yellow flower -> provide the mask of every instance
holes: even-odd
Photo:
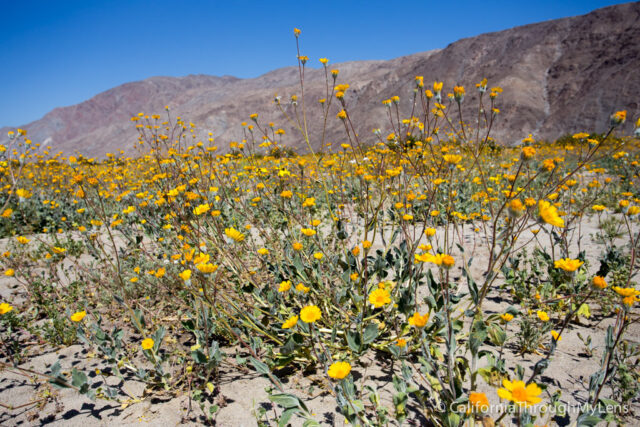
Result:
[[[307,293],[310,291],[310,287],[307,287],[302,284],[303,283],[298,283],[296,286],[296,290],[299,292]]]
[[[148,350],[154,347],[154,340],[151,338],[145,338],[141,343],[143,350]]]
[[[166,273],[166,269],[164,267],[160,267],[154,274],[156,278],[162,278]]]
[[[308,237],[312,236],[316,234],[316,231],[312,229],[304,228],[302,228],[301,231],[301,233]]]
[[[463,86],[455,86],[454,89],[454,97],[456,101],[461,102],[464,98],[465,94],[465,90]]]
[[[136,211],[136,207],[134,206],[129,206],[121,212],[124,214],[130,214]],[[81,211],[80,213],[82,213]]]
[[[5,302],[6,303],[0,303],[0,315],[3,315],[13,310],[13,308],[10,304]]]
[[[187,269],[185,270],[179,274],[180,278],[184,281],[190,280],[192,273],[190,269]]]
[[[292,316],[282,324],[282,329],[289,329],[296,325],[298,321],[298,316]]]
[[[535,148],[530,146],[526,146],[522,148],[521,155],[524,160],[528,160],[535,156],[536,152]]]
[[[201,204],[194,209],[193,212],[196,215],[201,215],[205,213],[210,210],[210,205],[208,204]]]
[[[489,402],[487,397],[485,393],[477,392],[471,392],[469,395],[469,401],[470,405],[479,410],[483,411],[489,409]]]
[[[293,194],[292,192],[288,190],[283,190],[285,191],[282,191],[280,196],[283,198],[291,198]]]
[[[615,127],[625,122],[627,113],[626,110],[622,110],[624,111],[618,111],[614,113],[611,117],[611,126]]]
[[[302,308],[300,314],[300,318],[303,322],[307,323],[311,323],[315,322],[321,318],[321,310],[317,306],[313,305],[309,305]]]
[[[447,163],[451,164],[455,164],[459,163],[462,159],[461,155],[447,154],[443,156],[444,161]]]
[[[509,203],[509,213],[514,217],[520,217],[524,212],[524,208],[525,210],[523,203],[518,199],[512,199]]]
[[[640,295],[640,291],[639,291],[632,287],[623,288],[621,287],[615,286],[611,288],[619,295],[623,298],[622,303],[628,306],[632,306],[635,302],[639,301],[638,295]]]
[[[52,249],[52,251],[56,254],[61,254],[65,252],[66,252],[66,250],[65,248],[57,247],[54,246]]]
[[[603,277],[599,276],[594,276],[593,281],[592,279],[592,284],[596,287],[600,289],[603,289],[607,287],[607,283]]]
[[[367,240],[363,240],[365,241],[362,241],[362,245],[364,249],[367,249],[371,247],[372,244],[373,243]]]
[[[320,260],[324,257],[323,253],[319,252],[317,252],[313,254],[313,256],[316,260]]]
[[[377,288],[369,294],[368,300],[375,308],[379,308],[391,302],[390,293],[385,289]]]
[[[334,379],[343,379],[350,373],[351,369],[351,365],[347,362],[338,361],[331,364],[327,372],[328,376]]]
[[[553,330],[550,332],[553,338],[556,342],[561,340],[562,338],[558,332],[554,330]]]
[[[402,347],[400,348],[406,347],[407,343],[407,342],[404,338],[398,338],[395,345],[398,347]]]
[[[295,241],[292,245],[293,249],[297,251],[300,251],[303,247],[302,243],[296,242]]]
[[[417,254],[414,255],[416,261],[423,262],[430,262],[448,269],[452,267],[455,263],[455,259],[450,255],[446,254],[442,254],[432,255],[428,253],[419,255]]]
[[[13,212],[13,210],[14,209],[8,208],[3,211],[3,212],[0,216],[4,217],[2,218],[7,218],[11,216]]]
[[[245,235],[243,234],[239,231],[232,227],[230,228],[226,228],[225,231],[225,235],[231,239],[236,242],[241,242],[245,239]]]
[[[201,272],[207,274],[213,273],[213,272],[217,271],[218,267],[219,266],[209,263],[201,263],[196,265],[196,268]]]
[[[627,215],[630,216],[636,215],[636,214],[640,213],[640,207],[638,206],[630,206],[627,211]]]
[[[70,316],[70,319],[74,322],[79,322],[83,320],[83,319],[86,315],[87,314],[85,310],[77,312],[76,312]]]
[[[541,310],[537,311],[537,315],[539,319],[543,322],[545,322],[549,321],[549,317],[547,313],[544,311],[539,311]]]
[[[554,267],[563,270],[567,272],[575,272],[578,268],[584,264],[584,262],[577,259],[564,258],[554,262]]]
[[[206,263],[209,262],[211,256],[205,253],[200,253],[193,258],[193,263],[196,264]]]
[[[30,242],[30,239],[27,238],[23,236],[19,236],[18,238],[17,236],[17,241],[22,244],[26,244]]]
[[[426,228],[424,232],[425,235],[430,238],[431,237],[432,237],[436,234],[436,230],[433,228]]]
[[[510,322],[515,317],[511,314],[509,313],[505,313],[500,315],[501,319],[505,321],[506,322]]]
[[[422,328],[426,326],[427,323],[429,318],[429,314],[427,313],[423,315],[417,312],[415,312],[408,320],[409,324],[418,328]]]
[[[282,281],[279,286],[278,291],[282,293],[287,291],[290,290],[291,286],[292,286],[291,281]]]
[[[269,254],[269,250],[265,248],[258,249],[257,253],[261,255],[265,256],[263,255],[267,255]]]
[[[518,405],[525,407],[539,403],[542,399],[538,396],[543,392],[538,385],[534,383],[527,385],[522,381],[517,380],[512,382],[504,378],[503,383],[504,388],[500,388],[497,392],[499,397],[513,402]]]
[[[315,205],[315,198],[311,197],[313,198],[308,198],[303,202],[302,207],[311,207]]]
[[[10,268],[11,269],[7,269],[4,274],[5,276],[12,277],[15,275],[15,270]]]
[[[565,226],[564,220],[558,215],[557,208],[549,202],[544,200],[540,200],[538,204],[539,214],[543,221],[553,226],[561,228]]]
[[[16,195],[20,198],[30,198],[32,195],[32,193],[27,190],[23,189],[17,189],[16,191]]]

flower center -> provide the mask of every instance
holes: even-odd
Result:
[[[523,387],[513,388],[512,395],[515,402],[526,402],[527,400],[527,393],[525,388]]]

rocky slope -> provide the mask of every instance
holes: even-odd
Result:
[[[456,84],[465,85],[468,95],[464,103],[468,119],[477,99],[474,84],[486,76],[490,86],[500,86],[505,90],[499,99],[500,117],[494,135],[502,143],[512,143],[532,132],[536,137],[549,139],[577,131],[606,131],[610,113],[619,109],[628,109],[629,119],[622,132],[632,133],[632,122],[640,113],[640,1],[600,9],[586,15],[538,23],[460,40],[440,50],[420,53],[387,61],[361,61],[332,65],[340,70],[339,82],[351,84],[346,97],[350,112],[363,138],[370,138],[372,128],[388,129],[385,110],[380,101],[394,95],[400,95],[408,109],[415,75],[423,75],[426,83],[443,79],[446,91]],[[165,105],[170,105],[173,114],[188,118],[204,131],[212,131],[222,149],[229,141],[242,138],[240,123],[253,113],[260,112],[260,123],[273,121],[287,130],[284,141],[287,145],[303,150],[304,143],[274,108],[273,99],[276,93],[285,100],[300,92],[297,67],[287,67],[250,79],[196,75],[181,77],[154,77],[116,87],[77,105],[55,109],[39,120],[23,126],[33,141],[49,143],[53,149],[99,156],[122,149],[130,152],[137,135],[128,118],[139,112],[162,113]],[[317,100],[324,97],[324,72],[309,67],[305,77],[305,88],[311,117],[310,128],[314,145],[319,145],[321,125]],[[335,110],[329,118],[327,141],[342,143],[345,137],[341,122],[335,118]],[[1,140],[10,128],[2,128]]]

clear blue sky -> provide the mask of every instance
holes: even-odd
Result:
[[[495,1],[328,1],[267,1],[167,1],[109,0],[59,1],[0,0],[2,19],[0,30],[0,125],[21,125],[37,119],[55,107],[76,104],[114,86],[157,75],[180,76],[191,74],[232,75],[240,77],[254,77],[273,69],[295,64],[294,26],[302,29],[302,53],[310,57],[314,67],[319,57],[327,57],[333,62],[368,59],[386,59],[442,47],[461,38],[540,21],[582,14],[620,1],[593,0]]]

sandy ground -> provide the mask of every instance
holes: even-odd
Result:
[[[189,411],[189,400],[186,395],[170,397],[144,395],[144,385],[134,379],[127,379],[121,386],[129,396],[119,396],[125,404],[102,400],[92,401],[72,390],[54,388],[41,378],[0,371],[0,403],[14,407],[51,396],[48,402],[11,410],[3,408],[0,412],[0,426],[55,425],[76,426],[151,425],[155,426],[200,425],[203,420],[200,408],[195,403]],[[550,385],[546,392],[548,398],[557,389],[563,389],[561,401],[573,405],[585,402],[590,375],[597,369],[606,329],[614,321],[593,316],[573,325],[564,334],[549,368],[543,375],[542,381]],[[253,426],[258,424],[257,411],[261,406],[267,410],[261,421],[274,425],[274,415],[281,412],[269,402],[265,388],[271,385],[269,381],[252,371],[222,366],[219,389],[214,401],[221,407],[215,416],[215,424],[223,426]],[[335,401],[321,375],[303,376],[301,372],[284,379],[285,387],[304,399],[318,421],[325,425],[345,425],[344,418],[338,413]],[[55,349],[47,346],[34,346],[29,349],[30,359],[19,367],[45,373],[59,359],[64,372],[69,372],[74,366],[88,372],[106,368],[101,359],[89,357],[88,350],[79,345]],[[392,409],[389,361],[384,359],[372,360],[373,355],[368,355],[353,371],[355,380],[361,381],[363,377],[380,388],[383,404]],[[592,260],[592,268],[596,269],[601,247],[590,243],[589,235],[597,231],[597,222],[592,218],[583,225],[583,240],[579,246],[575,241],[571,250],[586,250],[587,258]],[[465,252],[469,255],[473,247],[478,248],[473,255],[478,261],[473,264],[472,273],[477,278],[481,277],[482,258],[487,256],[487,252],[474,243],[475,235],[469,226],[464,231]],[[11,278],[1,277],[0,282],[0,298],[18,305],[24,301],[23,291]],[[507,344],[505,356],[510,368],[519,363],[530,372],[530,368],[541,358],[537,355],[517,355],[514,344]],[[513,303],[508,297],[495,292],[487,301],[484,311],[500,313]],[[578,337],[578,333],[592,336],[595,353],[592,357],[585,356],[583,343]],[[640,425],[640,401],[636,398],[628,425]],[[480,381],[479,390],[486,392],[492,403],[498,403],[494,388]],[[640,342],[640,327],[633,325],[625,336],[629,341]],[[114,385],[121,380],[109,376],[106,380]],[[517,327],[516,321],[508,325],[511,334]],[[228,354],[235,355],[235,348],[225,348]],[[410,424],[422,424],[418,416]],[[542,240],[538,243],[548,248],[548,241]],[[293,420],[293,425],[301,425],[301,420]],[[94,374],[91,382],[100,382]],[[376,240],[374,248],[382,244]],[[458,271],[457,278],[463,280]],[[530,249],[534,243],[526,245]]]

